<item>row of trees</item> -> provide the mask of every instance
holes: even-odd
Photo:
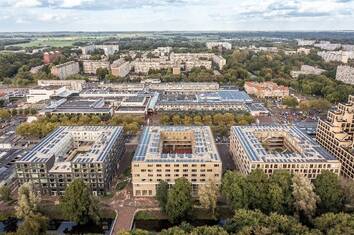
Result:
[[[243,208],[250,209],[257,209],[265,213],[277,212],[281,214],[296,215],[299,219],[310,220],[314,216],[329,212],[336,212],[343,211],[346,205],[354,205],[353,183],[342,185],[337,175],[328,171],[324,171],[315,179],[313,183],[307,178],[298,174],[292,175],[286,171],[276,171],[268,178],[262,171],[256,170],[246,176],[233,172],[228,172],[224,175],[222,184],[221,193],[227,200],[234,209],[239,209]]]
[[[37,111],[36,110],[31,108],[21,109],[10,109],[0,108],[0,121],[3,120],[7,120],[14,116],[21,115],[25,115],[25,116],[29,115],[33,115],[37,113]]]
[[[269,215],[263,213],[258,210],[250,210],[240,209],[235,211],[235,215],[222,227],[218,226],[208,226],[194,227],[186,223],[182,223],[179,227],[174,227],[161,231],[158,235],[225,235],[229,234],[244,235],[249,235],[253,234],[257,235],[286,234],[294,235],[297,234],[317,235],[328,234],[354,234],[354,215],[342,213],[335,214],[333,213],[328,213],[316,218],[314,221],[312,228],[307,227],[300,223],[294,218],[290,216],[282,215],[276,213],[272,213]],[[151,235],[156,233],[140,230],[132,230],[134,231],[120,233],[120,235]]]
[[[163,125],[186,125],[184,126],[193,125],[199,125],[199,126],[203,125],[210,126],[215,134],[225,136],[227,135],[229,131],[231,126],[236,125],[247,125],[252,123],[256,120],[248,113],[232,113],[226,112],[228,113],[216,113],[212,114],[204,113],[190,113],[182,115],[178,114],[163,114],[160,118],[160,123]]]
[[[235,211],[234,218],[228,219],[223,228],[206,226],[195,228],[184,224],[161,232],[160,234],[201,234],[195,231],[205,231],[202,234],[318,234],[354,234],[354,216],[341,212],[354,206],[354,182],[342,184],[337,175],[329,171],[323,171],[312,183],[307,177],[297,174],[293,175],[286,171],[276,171],[269,177],[259,169],[246,176],[235,172],[227,171],[223,177],[220,189],[212,180],[199,188],[198,197],[201,207],[215,211],[219,192]],[[156,197],[160,204],[161,210],[166,213],[172,223],[177,223],[187,219],[193,208],[193,202],[191,194],[191,185],[184,177],[176,180],[175,185],[171,186],[163,181],[158,185]],[[126,234],[151,234],[145,231],[134,231]]]
[[[98,223],[100,219],[98,204],[97,199],[93,197],[87,185],[82,180],[78,179],[72,182],[66,189],[63,197],[61,198],[59,206],[62,213],[65,219],[75,222],[79,224]],[[47,234],[48,225],[49,219],[41,211],[41,198],[36,192],[36,190],[33,184],[28,182],[20,186],[18,190],[18,201],[15,208],[16,212],[16,217],[22,221],[17,229],[16,233],[8,233],[14,235],[26,235],[30,234],[37,235],[42,235]]]
[[[131,135],[136,134],[139,130],[144,121],[143,118],[126,116],[121,117],[119,116],[115,116],[111,117],[107,116],[89,115],[61,115],[59,116],[55,115],[51,115],[39,119],[30,123],[23,123],[19,125],[16,129],[16,133],[21,136],[31,138],[41,138],[45,136],[54,129],[59,126],[78,125],[106,125],[123,126],[126,133]]]
[[[160,118],[160,123],[164,125],[196,125],[219,126],[231,126],[235,124],[247,125],[254,122],[254,118],[248,113],[230,113],[216,113],[212,114],[194,113],[196,114],[191,113],[183,115],[175,114],[163,114]]]

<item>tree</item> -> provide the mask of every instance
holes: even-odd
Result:
[[[222,227],[216,226],[202,226],[192,229],[190,235],[228,235],[228,234]]]
[[[109,72],[107,68],[97,68],[96,73],[98,79],[100,80],[104,80],[106,76],[107,74],[108,76]]]
[[[319,197],[315,194],[313,185],[312,184],[308,178],[299,174],[295,174],[292,179],[293,194],[294,200],[294,205],[296,212],[297,216],[302,216],[300,215],[306,216],[306,217],[311,219],[312,215],[315,214],[317,201],[319,201]]]
[[[283,100],[283,105],[286,105],[287,107],[294,108],[298,105],[298,102],[296,98],[291,96],[286,96],[288,97],[284,97]]]
[[[4,185],[0,187],[0,200],[4,201],[7,202],[5,201],[10,201],[11,199],[11,191],[9,187],[5,185]]]
[[[317,217],[314,221],[314,227],[319,230],[324,234],[329,234],[333,235],[340,234],[354,234],[354,215],[343,213],[333,214],[335,213],[327,213]]]
[[[353,209],[354,207],[354,181],[346,179],[342,179],[341,181],[341,185],[343,192],[344,196],[343,200],[345,205],[345,207]]]
[[[175,180],[175,184],[169,191],[168,193],[168,197],[166,205],[166,212],[171,222],[174,223],[178,222],[185,218],[188,215],[192,208],[192,200],[191,193],[192,189],[191,185],[186,178],[180,178]]]
[[[9,111],[5,109],[0,109],[0,121],[7,120],[11,117],[11,115]]]
[[[164,115],[161,116],[160,121],[162,125],[166,125],[169,124],[170,120],[170,119],[169,115],[164,114]]]
[[[29,216],[32,216],[38,213],[38,205],[40,201],[40,198],[35,191],[33,184],[29,182],[28,182],[21,185],[18,190],[18,205],[15,207],[16,211],[16,215],[19,219],[23,219]]]
[[[321,213],[330,212],[337,212],[342,209],[343,202],[342,197],[343,199],[343,195],[338,176],[332,172],[328,171],[322,171],[320,175],[319,174],[315,180],[314,179],[315,193],[319,196],[320,200],[318,206],[319,209]]]
[[[212,216],[214,216],[217,203],[217,199],[219,190],[219,188],[215,181],[213,179],[209,179],[207,183],[203,185],[200,185],[198,192],[199,201],[204,208],[208,209],[212,212]]]
[[[156,192],[156,198],[159,203],[160,207],[163,212],[165,212],[165,209],[168,197],[168,193],[169,185],[168,183],[164,181],[160,181],[160,182],[157,187]]]
[[[258,169],[257,169],[253,171],[247,176],[247,183],[245,189],[248,199],[248,208],[253,209],[259,209],[262,211],[267,211],[268,203],[267,195],[268,189],[268,177],[262,170]]]
[[[23,222],[24,223],[21,223],[17,230],[16,235],[29,235],[27,234],[36,235],[43,235],[47,234],[48,222],[49,221],[48,218],[40,214],[36,214],[26,217]]]
[[[279,197],[275,197],[278,194],[270,193],[268,194],[274,196],[270,198],[270,211],[273,212],[277,212],[281,214],[284,213],[288,214],[292,212],[293,210],[292,181],[292,174],[289,173],[289,171],[282,170],[278,170],[273,172],[269,179],[270,185],[268,191],[271,191],[274,186],[272,185],[277,185],[281,190],[281,196]],[[280,200],[274,200],[278,198]],[[274,205],[278,205],[279,206],[274,206]]]
[[[248,198],[245,189],[246,185],[246,181],[245,177],[241,174],[236,172],[231,171],[227,171],[224,175],[222,179],[221,192],[224,198],[226,198],[230,203],[232,207],[232,208],[237,209],[244,208],[248,206]]]
[[[85,224],[90,221],[97,222],[99,219],[98,210],[96,201],[91,194],[87,185],[80,179],[75,179],[66,189],[64,195],[61,201],[60,205],[66,218],[77,223],[81,224]]]

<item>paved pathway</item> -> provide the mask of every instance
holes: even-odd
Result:
[[[128,184],[126,188],[121,191],[116,193],[109,204],[115,210],[118,215],[117,220],[112,231],[111,235],[117,235],[118,232],[131,230],[133,223],[135,213],[139,210],[144,209],[153,209],[158,208],[158,202],[153,198],[135,198],[132,193],[132,185]]]

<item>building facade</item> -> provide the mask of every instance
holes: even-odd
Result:
[[[88,184],[94,195],[103,195],[110,189],[113,178],[117,171],[121,157],[124,152],[124,139],[122,127],[104,126],[68,126],[57,128],[25,155],[15,162],[16,172],[19,185],[28,182],[33,182],[38,192],[45,195],[63,195],[67,186],[75,179],[81,179]]]
[[[344,82],[344,83],[354,85],[354,69],[353,67],[340,65],[340,66],[337,67],[336,76],[336,80],[338,80]]]
[[[59,77],[60,79],[64,79],[68,78],[68,77],[79,73],[80,72],[79,63],[74,61],[71,61],[66,63],[58,65],[52,67],[51,72],[53,75]]]
[[[119,77],[123,77],[127,76],[130,72],[132,68],[131,63],[128,61],[123,60],[125,59],[121,59],[114,61],[111,66],[111,71],[112,75]]]
[[[341,167],[341,163],[317,143],[298,128],[294,126],[275,125],[269,126],[237,126],[231,127],[230,138],[230,151],[237,167],[242,173],[247,174],[256,169],[260,169],[269,176],[277,170],[286,170],[292,173],[302,174],[310,179],[314,179],[324,170],[328,170],[339,175]]]
[[[83,72],[86,74],[96,74],[98,68],[104,68],[108,70],[110,70],[110,65],[109,61],[103,60],[84,60],[83,63]]]
[[[256,82],[245,82],[244,88],[247,93],[251,95],[255,95],[256,97],[263,98],[283,98],[287,96],[289,96],[289,88],[284,86],[278,85],[276,83],[272,82],[264,82],[260,83]]]
[[[347,178],[354,179],[354,95],[350,95],[348,99],[348,104],[338,104],[336,111],[329,111],[327,116],[327,120],[320,120],[317,127],[316,138],[319,143],[326,149],[336,157],[342,164],[341,174]]]
[[[138,146],[135,152],[132,163],[132,174],[133,192],[134,196],[149,196],[151,197],[156,195],[156,188],[161,181],[165,181],[173,186],[176,179],[183,177],[187,179],[192,185],[192,195],[196,196],[200,185],[206,184],[209,180],[213,180],[216,184],[221,185],[222,167],[222,163],[219,156],[210,127],[204,126],[192,126],[188,127],[182,126],[149,126],[144,129]]]

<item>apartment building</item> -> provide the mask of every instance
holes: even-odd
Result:
[[[119,59],[115,61],[114,61],[111,66],[111,71],[112,75],[119,77],[123,77],[127,76],[130,72],[132,68],[132,66],[130,62],[123,59]]]
[[[326,71],[325,70],[315,67],[308,65],[302,65],[300,70],[298,71],[291,71],[291,76],[294,78],[296,78],[300,76],[301,75],[319,75]]]
[[[317,53],[321,58],[326,62],[336,61],[344,63],[348,63],[348,61],[350,58],[354,58],[354,54],[346,51],[321,51]]]
[[[213,54],[212,60],[215,65],[216,63],[216,67],[217,66],[219,70],[222,70],[223,68],[226,64],[226,58],[225,60],[222,56],[214,55]]]
[[[75,179],[81,179],[87,184],[94,195],[104,195],[110,189],[113,178],[117,171],[121,157],[124,152],[124,140],[122,127],[105,126],[68,126],[57,128],[25,155],[15,162],[18,181],[20,185],[26,182],[33,182],[38,192],[45,195],[63,195],[67,186]]]
[[[132,162],[132,174],[133,196],[146,196],[151,197],[156,195],[156,187],[162,180],[167,182],[172,185],[174,184],[176,179],[183,177],[189,180],[192,185],[192,195],[196,196],[200,186],[208,182],[209,179],[214,180],[217,184],[221,184],[222,168],[222,163],[219,156],[210,127],[204,126],[149,126],[144,129],[142,134]]]
[[[55,59],[56,59],[62,54],[58,51],[51,51],[49,52],[44,52],[43,55],[43,63],[45,64],[49,64],[55,61]]]
[[[340,65],[340,66],[337,67],[336,76],[336,80],[338,80],[344,82],[344,83],[354,85],[354,69],[353,67]]]
[[[343,46],[340,44],[333,44],[327,41],[322,41],[319,43],[314,44],[314,47],[317,47],[323,50],[332,51],[336,50],[341,48]]]
[[[119,51],[119,45],[116,45],[108,44],[106,45],[92,45],[81,47],[79,48],[82,50],[82,54],[85,55],[89,54],[93,51],[97,49],[102,49],[107,57],[108,56],[115,54],[114,53]]]
[[[270,176],[275,170],[286,170],[292,173],[302,174],[310,179],[315,179],[324,170],[328,170],[338,175],[340,174],[341,164],[337,159],[323,148],[315,141],[295,126],[281,125],[269,125],[265,126],[237,126],[231,127],[230,138],[230,152],[237,167],[243,174],[247,174],[256,169],[260,169]]]
[[[256,97],[263,98],[283,98],[287,96],[289,96],[289,88],[281,85],[277,85],[276,83],[272,82],[264,82],[260,83],[256,82],[245,82],[244,88],[247,93],[251,95],[255,95]]]
[[[216,47],[221,48],[223,48],[227,50],[231,50],[232,48],[232,44],[227,42],[207,42],[206,45],[209,50],[210,50]]]
[[[83,63],[83,72],[86,74],[96,74],[98,68],[100,68],[110,70],[110,62],[107,60],[84,60]]]
[[[309,40],[297,39],[298,45],[299,46],[313,46],[316,42],[316,40]]]
[[[333,111],[329,111],[326,120],[320,120],[317,127],[316,138],[319,143],[326,149],[336,157],[342,164],[341,173],[343,176],[354,180],[354,95],[350,95],[348,99],[348,103],[342,105],[341,103],[337,105],[337,110]]]
[[[79,63],[74,61],[71,61],[66,63],[54,66],[51,69],[51,73],[55,76],[59,77],[61,79],[65,79],[80,72]]]
[[[311,49],[302,47],[300,48],[298,48],[296,52],[299,54],[304,53],[302,54],[309,55],[311,51]]]

